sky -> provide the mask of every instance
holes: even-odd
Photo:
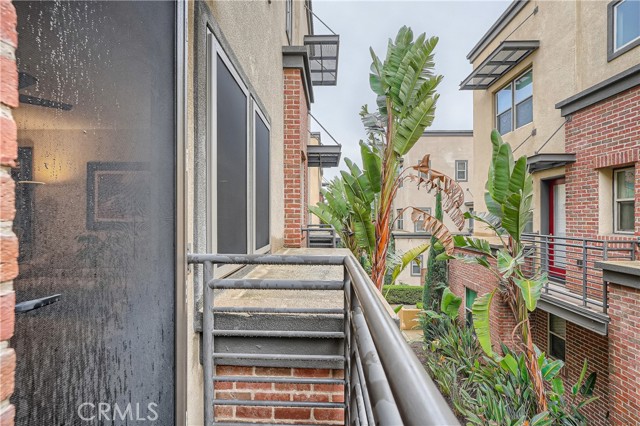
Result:
[[[439,42],[435,49],[435,71],[445,77],[438,89],[440,96],[431,130],[470,130],[472,126],[472,91],[459,91],[459,84],[473,69],[466,57],[469,52],[508,6],[509,0],[495,1],[362,1],[313,0],[313,12],[340,36],[337,86],[314,86],[315,101],[312,105],[311,112],[342,146],[342,158],[347,157],[359,163],[360,157],[358,141],[366,137],[358,114],[363,104],[370,104],[370,111],[375,109],[375,97],[369,86],[369,70],[371,62],[369,47],[373,48],[377,55],[384,60],[388,38],[394,38],[399,28],[406,25],[412,28],[415,37],[424,32],[429,36],[439,36]],[[333,142],[312,119],[311,129],[322,133],[323,145]],[[314,19],[315,34],[331,34],[318,20]],[[339,168],[326,168],[323,177],[330,179],[339,173]],[[346,167],[342,159],[340,168]]]

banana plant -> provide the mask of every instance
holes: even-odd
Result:
[[[498,279],[499,287],[477,298],[472,307],[473,323],[479,343],[487,354],[496,359],[500,359],[492,350],[490,322],[489,318],[491,305],[499,293],[512,311],[517,325],[513,332],[520,337],[518,344],[525,356],[527,368],[535,390],[539,413],[547,410],[547,398],[545,394],[544,380],[537,354],[537,350],[532,340],[529,319],[529,313],[535,310],[543,288],[549,279],[542,273],[525,274],[523,267],[525,260],[525,249],[522,242],[522,235],[526,225],[532,216],[533,180],[528,170],[525,155],[514,161],[510,145],[503,142],[499,133],[495,130],[491,133],[492,155],[484,194],[488,212],[480,214],[465,213],[465,217],[481,222],[496,233],[501,242],[501,246],[497,251],[493,250],[487,241],[469,236],[454,236],[453,240],[456,247],[474,250],[478,255],[462,255],[450,256],[445,253],[438,257],[442,259],[454,258],[484,267]]]
[[[405,26],[399,30],[395,40],[389,40],[387,54],[383,62],[370,48],[372,60],[370,76],[370,87],[377,96],[377,111],[369,113],[368,106],[363,106],[360,116],[371,140],[376,141],[380,145],[379,153],[381,157],[380,190],[375,221],[375,245],[372,255],[372,280],[378,289],[382,287],[387,268],[386,263],[393,222],[392,213],[392,204],[400,182],[408,177],[398,173],[399,159],[408,153],[423,133],[433,122],[438,95],[436,89],[443,77],[434,73],[433,51],[438,41],[437,37],[427,38],[424,32],[415,39],[411,29]],[[447,193],[449,202],[447,206],[457,224],[464,221],[459,208],[463,201],[462,191],[452,179],[448,179],[421,163],[427,177],[423,182],[427,187],[438,182],[444,183],[436,189]],[[430,226],[441,227],[432,219],[423,221]]]

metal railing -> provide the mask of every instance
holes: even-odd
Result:
[[[309,248],[337,248],[337,243],[339,238],[334,227],[328,224],[308,224],[306,228],[302,228],[302,232],[305,232],[307,236],[306,245]]]
[[[544,294],[565,299],[581,306],[594,309],[603,313],[607,314],[607,285],[602,278],[602,270],[595,266],[596,262],[605,261],[612,261],[635,260],[640,243],[639,239],[600,240],[596,239],[534,234],[523,234],[523,240],[526,257],[524,270],[532,274],[540,271],[547,273],[550,281],[544,288]]]
[[[205,425],[229,425],[235,423],[215,423],[214,406],[219,405],[286,407],[316,407],[345,409],[345,425],[458,425],[459,422],[407,343],[393,320],[389,315],[367,274],[352,256],[237,255],[192,254],[188,258],[188,263],[204,265],[204,309],[203,328],[205,419]],[[340,355],[295,355],[276,353],[215,353],[214,340],[220,332],[214,325],[215,309],[249,313],[264,312],[275,314],[339,314],[344,316],[344,330],[330,336],[315,331],[316,337],[340,337],[344,339],[344,352]],[[321,402],[218,400],[214,398],[214,382],[221,381],[268,381],[276,383],[327,383],[344,385],[345,403]],[[248,307],[214,308],[214,289],[341,290],[344,295],[344,307],[339,309],[262,308]],[[216,376],[216,361],[230,359],[276,359],[296,362],[307,361],[312,369],[314,361],[338,361],[344,370],[344,379],[326,379],[287,377],[257,378],[242,376]],[[297,265],[302,268],[309,265],[343,265],[344,276],[341,281],[288,280],[272,279],[214,279],[212,273],[214,266],[226,264],[247,265]],[[263,335],[288,336],[281,331],[262,331]],[[252,330],[235,330],[238,335],[252,336]]]

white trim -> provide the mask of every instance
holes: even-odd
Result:
[[[618,207],[620,202],[632,202],[635,210],[635,197],[629,198],[625,198],[619,199],[617,193],[618,185],[618,181],[617,177],[619,172],[632,171],[634,175],[634,182],[635,180],[635,169],[632,165],[632,167],[617,168],[612,170],[613,174],[613,212],[614,234],[629,234],[633,235],[635,231],[635,220],[634,223],[634,227],[630,230],[618,230],[619,220],[619,211]],[[634,196],[635,194],[635,184],[634,186]]]
[[[415,259],[411,262],[410,267],[410,275],[415,277],[419,277],[421,276],[424,263],[423,262],[423,255],[420,255],[416,258],[420,259],[420,263],[418,265],[419,269],[418,273],[414,273],[414,265],[416,265],[416,261]]]
[[[495,106],[494,111],[494,126],[499,132],[499,117],[511,110],[511,129],[507,132],[500,134],[504,135],[533,122],[533,110],[532,113],[532,120],[517,127],[517,106],[531,99],[532,101],[532,110],[533,108],[533,88],[532,91],[532,95],[516,103],[515,98],[516,91],[515,82],[521,78],[527,73],[531,72],[531,85],[533,86],[534,82],[533,77],[533,67],[529,67],[523,71],[493,93],[493,97]],[[511,93],[511,107],[499,114],[498,113],[498,104],[497,99],[498,93],[507,88],[510,87]]]
[[[617,8],[627,0],[622,0],[613,6],[613,30],[612,28],[613,36],[613,44],[612,48],[614,53],[619,51],[632,44],[639,40],[640,40],[640,28],[639,30],[639,34],[633,39],[629,41],[623,45],[617,47],[617,30],[616,32],[618,17],[617,12]]]

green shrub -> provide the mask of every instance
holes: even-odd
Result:
[[[385,285],[383,289],[382,293],[389,304],[415,305],[422,300],[423,286],[399,285]]]

